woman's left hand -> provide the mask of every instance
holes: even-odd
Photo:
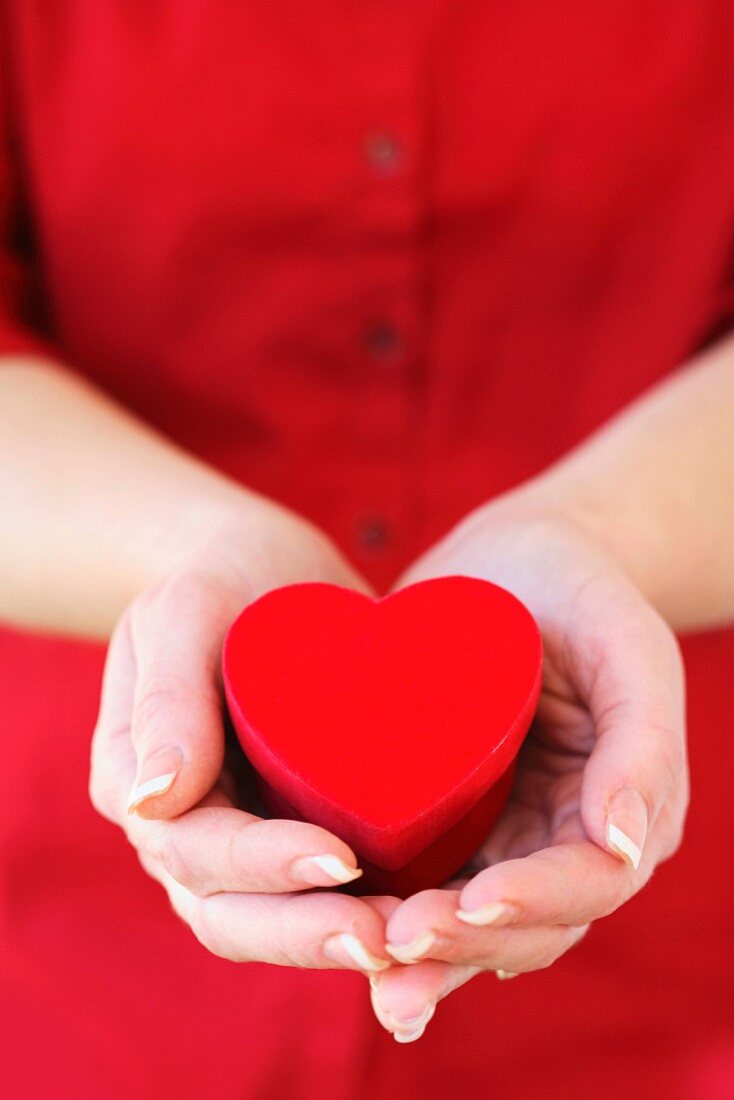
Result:
[[[441,889],[423,891],[401,903],[379,899],[387,924],[388,951],[406,966],[394,967],[371,980],[373,1006],[379,1021],[403,1043],[420,1037],[439,1000],[479,972],[494,971],[500,979],[549,966],[583,937],[592,921],[615,910],[645,885],[657,864],[671,856],[680,843],[688,797],[682,665],[673,633],[606,552],[569,518],[551,509],[525,506],[522,493],[476,511],[402,577],[399,586],[438,575],[463,574],[486,578],[514,592],[533,612],[543,635],[545,656],[542,693],[536,718],[520,755],[516,782],[507,808],[465,875]]]

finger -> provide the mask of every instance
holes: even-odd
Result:
[[[321,827],[297,821],[265,820],[231,807],[209,805],[195,808],[173,820],[130,820],[129,835],[134,844],[159,862],[176,881],[196,895],[205,896],[221,892],[270,894],[343,884],[357,879],[363,873],[356,867],[356,858],[348,846]]]
[[[95,809],[105,817],[117,824],[124,823],[128,793],[135,775],[136,763],[130,736],[130,728],[136,673],[136,667],[131,640],[129,616],[125,615],[116,626],[109,644],[103,679],[99,714],[92,738],[89,794]]]
[[[386,949],[390,956],[407,965],[429,958],[455,964],[515,972],[523,972],[547,967],[580,939],[586,929],[556,925],[538,925],[516,928],[512,926],[483,927],[464,923],[456,917],[459,893],[449,890],[429,890],[413,896],[403,903],[391,916],[386,927],[387,940]]]
[[[487,971],[480,967],[460,966],[440,962],[426,961],[411,967],[395,967],[381,974],[370,977],[371,1003],[377,1019],[400,1043],[410,1043],[420,1038],[433,1017],[437,1004],[472,979]],[[516,977],[517,973],[494,971],[495,976],[501,980]]]
[[[341,894],[315,893],[292,895],[251,895],[226,893],[200,898],[188,891],[149,857],[144,856],[145,867],[162,882],[176,911],[191,928],[199,941],[212,953],[235,962],[266,962],[277,965],[316,968],[350,969],[373,975],[392,965],[384,952],[384,922],[377,912],[356,898]]]
[[[617,858],[592,843],[581,840],[543,849],[523,858],[499,863],[477,874],[462,889],[458,899],[457,916],[464,924],[479,927],[525,927],[540,924],[583,925],[612,912],[625,902],[644,884],[652,869],[649,862],[634,874]]]
[[[212,582],[188,576],[170,581],[135,605],[131,618],[131,630],[137,664],[131,731],[137,762],[137,770],[127,809],[147,818],[172,817],[194,806],[213,785],[221,769],[224,752],[224,741],[219,667],[222,638],[235,612],[232,594],[219,590]]]
[[[649,870],[673,852],[679,845],[688,797],[683,680],[680,655],[672,635],[651,609],[641,600],[629,609],[616,602],[611,614],[596,627],[603,637],[592,665],[588,696],[597,739],[585,770],[581,799],[581,813],[588,836],[635,871],[647,858]]]
[[[442,962],[426,961],[412,967],[394,967],[381,974],[370,976],[370,993],[372,1008],[379,1023],[400,1043],[414,1042],[423,1035],[435,1012],[437,1002],[481,972],[477,967],[454,967]]]
[[[479,856],[485,865],[492,865],[508,859],[523,856],[546,846],[549,841],[549,828],[548,817],[541,806],[532,806],[511,798],[487,839],[483,842]]]
[[[374,908],[386,923],[392,914],[402,903],[401,899],[395,897],[383,895],[370,895],[362,896],[360,900],[372,908]]]

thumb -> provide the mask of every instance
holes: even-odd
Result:
[[[684,685],[679,651],[672,635],[656,616],[640,614],[609,627],[606,636],[604,656],[598,668],[591,696],[591,711],[595,720],[597,739],[585,771],[580,810],[587,831],[594,841],[636,870],[647,852],[647,874],[659,861],[671,855],[679,843],[688,795],[685,731]]]
[[[127,810],[146,818],[167,818],[176,816],[198,803],[213,787],[221,771],[224,754],[224,737],[219,668],[221,644],[228,625],[238,610],[231,592],[224,592],[199,577],[186,577],[167,582],[134,606],[130,626],[137,669],[130,731],[136,760],[136,774],[128,800]]]

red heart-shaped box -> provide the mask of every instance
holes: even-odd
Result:
[[[440,884],[457,871],[479,847],[507,801],[514,760],[530,724],[539,695],[542,659],[541,635],[529,611],[510,592],[480,579],[452,576],[421,582],[378,600],[328,583],[296,584],[271,591],[247,607],[231,627],[224,644],[223,679],[230,715],[243,749],[259,775],[262,797],[270,813],[320,824],[352,846],[365,872],[358,890],[406,896],[416,890]]]

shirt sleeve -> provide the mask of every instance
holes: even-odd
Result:
[[[22,184],[18,153],[20,143],[12,121],[7,76],[10,66],[5,65],[7,44],[4,40],[0,54],[0,62],[7,78],[0,83],[0,356],[18,353],[40,355],[46,358],[58,358],[58,352],[44,331],[41,319],[43,302],[37,277],[37,260],[30,230],[32,216]]]

